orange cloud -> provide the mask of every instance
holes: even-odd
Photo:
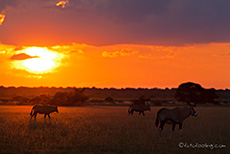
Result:
[[[87,45],[83,44],[77,44],[73,43],[72,45],[62,45],[62,46],[60,45],[52,46],[51,49],[59,52],[66,53],[78,53],[83,54],[84,52],[83,48],[84,49]]]
[[[226,52],[224,53],[215,54],[212,56],[217,57],[229,57],[230,56],[230,52]]]
[[[104,51],[102,54],[103,57],[107,57],[112,58],[120,56],[131,56],[136,55],[140,52],[139,51],[127,49],[126,48],[124,49],[119,50],[121,51],[116,51],[112,52]]]
[[[0,14],[0,24],[1,26],[5,18],[5,15],[4,14]]]
[[[16,50],[14,49],[17,49],[17,47],[13,45],[9,45],[3,44],[0,43],[0,54],[1,54],[7,55],[12,53]]]
[[[63,1],[61,1],[56,4],[56,6],[61,6],[63,8],[67,7],[65,6],[70,2],[67,0]]]
[[[161,59],[168,59],[175,58],[176,54],[177,53],[170,53],[164,56],[161,56]]]

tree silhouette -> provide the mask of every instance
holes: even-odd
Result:
[[[209,102],[213,103],[215,98],[217,98],[218,97],[215,92],[215,89],[205,89],[200,85],[196,83],[190,82],[186,82],[188,83],[182,83],[178,88],[175,95],[175,99],[179,101],[185,102],[189,105],[193,105],[196,106],[198,104]]]
[[[49,105],[50,104],[55,105],[61,105],[66,106],[71,105],[69,101],[69,97],[70,97],[68,92],[57,92],[50,101]]]
[[[105,100],[107,102],[114,102],[114,99],[113,98],[109,96],[110,97],[106,97]]]
[[[79,106],[83,105],[86,101],[88,101],[89,98],[83,94],[84,90],[85,89],[76,89],[75,87],[74,92],[57,92],[50,101],[50,104],[56,105],[69,106]]]
[[[28,98],[21,96],[16,96],[12,98],[12,102],[13,101],[17,102],[18,105],[25,104],[27,104],[29,102],[29,98]]]
[[[213,88],[209,89],[205,89],[203,93],[203,98],[202,96],[201,101],[206,102],[212,103],[214,104],[218,104],[220,103],[214,100],[217,98],[218,98],[218,96],[215,91],[217,91]]]
[[[86,89],[79,89],[75,88],[74,91],[74,93],[70,93],[70,97],[69,99],[71,100],[69,100],[73,106],[74,105],[80,106],[82,105],[86,102],[88,101],[89,97],[84,94],[84,90]]]
[[[48,104],[51,98],[49,95],[43,94],[39,96],[37,96],[35,97],[30,100],[30,104],[41,104],[45,105]]]

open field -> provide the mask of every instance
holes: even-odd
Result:
[[[196,107],[198,117],[190,117],[186,119],[183,126],[182,139],[179,139],[178,126],[172,139],[168,139],[172,127],[167,124],[164,128],[164,140],[159,140],[158,131],[154,127],[156,112],[160,107],[152,107],[151,112],[146,112],[146,117],[140,116],[136,113],[132,116],[128,116],[127,107],[59,107],[59,113],[51,113],[52,123],[50,124],[48,118],[45,122],[42,115],[37,115],[37,123],[29,122],[30,117],[29,114],[32,106],[0,106],[0,153],[179,153],[230,153],[230,130],[230,113],[228,107]],[[211,144],[225,145],[225,148],[211,149],[211,146],[204,148],[179,148],[179,142],[196,144],[197,143],[210,145]]]

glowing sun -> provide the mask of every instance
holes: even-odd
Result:
[[[30,57],[19,61],[15,61],[14,66],[17,68],[26,70],[31,73],[37,74],[41,74],[53,71],[59,64],[56,60],[60,58],[60,55],[56,52],[52,51],[47,48],[43,47],[29,47],[21,51],[23,53],[29,56]]]

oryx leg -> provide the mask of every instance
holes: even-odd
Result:
[[[132,111],[129,107],[128,112],[129,115],[132,114],[133,111]]]
[[[176,124],[172,124],[172,131],[169,137],[170,138],[172,138],[172,136],[174,132]]]
[[[144,112],[142,112],[143,116],[145,116]]]
[[[179,135],[181,138],[182,134],[182,123],[180,123],[179,126]]]
[[[47,114],[49,118],[49,122],[51,123],[51,118],[49,114]]]
[[[36,111],[33,115],[34,117],[34,119],[36,119],[37,113]]]
[[[31,121],[34,115],[34,114],[33,112],[30,118],[30,122]]]
[[[34,113],[34,119],[36,125],[36,120],[37,112]]]
[[[159,131],[159,135],[162,139],[162,134],[163,128],[166,122],[167,121],[162,121],[160,122]]]
[[[44,122],[46,122],[46,113],[44,116]]]

